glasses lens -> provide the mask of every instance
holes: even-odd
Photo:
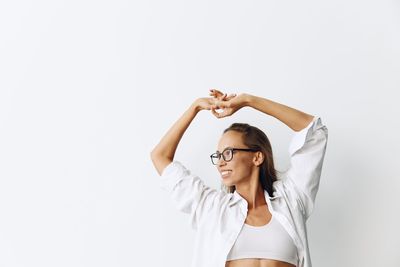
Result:
[[[232,150],[230,149],[226,149],[228,150],[223,151],[223,156],[225,161],[230,161],[232,159],[233,155]]]
[[[215,153],[211,155],[211,158],[212,162],[214,165],[218,164],[219,157],[217,153]]]

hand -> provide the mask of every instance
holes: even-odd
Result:
[[[198,98],[193,104],[194,106],[197,111],[204,110],[210,110],[218,104],[218,100],[222,101],[226,101],[231,99],[236,96],[236,94],[232,94],[228,96],[226,95],[228,94],[222,94],[220,91],[211,89],[210,95],[214,97],[210,97]]]
[[[217,99],[223,101],[227,101],[231,99],[237,95],[235,94],[230,94],[228,97],[226,93],[224,94],[218,90],[214,89],[210,89],[210,96],[212,96]]]
[[[218,90],[214,89],[210,89],[210,95],[214,97],[216,103],[212,106],[211,110],[214,116],[218,117],[216,118],[221,118],[229,116],[233,114],[241,108],[247,105],[247,95],[245,94],[240,94],[238,95],[234,94],[230,94],[228,97],[227,94],[224,94]],[[224,111],[220,112],[216,112],[216,109],[221,109]]]
[[[199,98],[195,100],[195,101],[192,105],[194,109],[198,112],[202,110],[211,110],[213,106],[214,107],[216,103],[216,99],[213,97],[202,97],[204,98]]]

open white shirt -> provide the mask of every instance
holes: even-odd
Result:
[[[162,171],[160,183],[161,188],[169,192],[177,208],[181,211],[190,215],[190,222],[192,227],[196,232],[194,252],[191,267],[224,267],[227,256],[244,224],[247,215],[248,207],[247,201],[236,192],[228,193],[209,187],[197,176],[193,174],[178,161],[173,161]],[[322,123],[320,117],[314,117],[313,121],[305,128],[300,131],[294,133],[289,147],[290,161],[290,167],[273,185],[274,193],[271,197],[265,189],[264,194],[269,210],[282,225],[292,238],[297,248],[298,260],[297,267],[312,267],[307,236],[306,222],[312,212],[319,186],[320,177],[327,144],[328,129]]]

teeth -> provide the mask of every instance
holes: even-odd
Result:
[[[230,173],[232,171],[225,171],[221,172],[222,176],[223,175]]]

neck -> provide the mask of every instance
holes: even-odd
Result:
[[[247,201],[248,205],[248,210],[253,210],[261,206],[266,205],[265,195],[264,194],[264,190],[259,182],[258,178],[255,183],[251,183],[241,184],[236,185],[236,191]]]

